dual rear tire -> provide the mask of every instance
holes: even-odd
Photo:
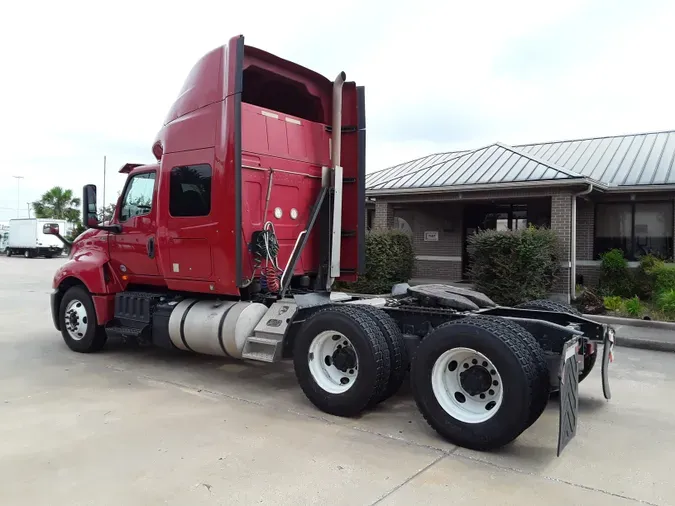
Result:
[[[548,368],[543,352],[533,336],[522,327],[510,321],[491,316],[472,316],[444,324],[436,328],[421,342],[412,361],[411,374],[412,391],[418,408],[430,426],[448,441],[463,447],[481,451],[492,450],[510,443],[537,420],[547,405],[549,394]]]
[[[350,417],[357,415],[394,395],[402,384],[408,369],[408,359],[402,334],[395,321],[382,310],[367,305],[336,305],[320,309],[309,317],[295,339],[293,355],[295,373],[299,384],[307,398],[320,410],[337,416]]]
[[[361,305],[337,305],[320,309],[307,319],[295,340],[293,358],[297,380],[306,397],[319,409],[330,414],[346,417],[356,416],[395,394],[403,382],[409,367],[412,392],[418,408],[430,426],[450,443],[476,450],[490,450],[509,444],[538,419],[546,407],[549,396],[549,371],[543,351],[532,335],[520,325],[502,318],[487,316],[471,316],[439,326],[423,339],[410,363],[403,338],[395,321],[385,311]]]

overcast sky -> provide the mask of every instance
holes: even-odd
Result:
[[[331,12],[330,3],[305,0],[239,2],[192,0],[170,9],[170,2],[118,0],[106,2],[44,1],[11,3],[3,9],[0,31],[0,221],[17,216],[17,180],[11,176],[22,175],[19,199],[21,216],[27,216],[26,205],[55,184],[70,188],[79,196],[84,183],[102,185],[103,155],[108,159],[107,201],[114,199],[125,178],[116,171],[126,162],[152,162],[150,147],[166,113],[196,59],[240,32],[246,36],[246,42],[311,68],[332,79],[340,71],[366,88],[368,141],[367,168],[372,171],[434,152],[477,147],[497,141],[519,143],[669,129],[675,128],[673,37],[675,2],[656,0],[567,0],[560,2],[522,0],[471,2],[464,0],[429,1],[341,0]]]

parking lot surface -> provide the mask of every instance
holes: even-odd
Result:
[[[558,403],[553,399],[544,415],[510,446],[494,453],[473,452],[447,444],[423,421],[406,386],[396,397],[358,419],[342,419],[319,412],[307,401],[297,385],[290,363],[270,365],[240,362],[133,347],[112,340],[101,354],[83,355],[70,352],[52,324],[49,308],[51,276],[64,259],[0,258],[0,505],[85,505],[318,504],[385,505],[436,504],[577,505],[675,504],[672,452],[675,447],[675,403],[671,402],[675,383],[675,354],[618,348],[611,372],[613,400],[603,400],[598,367],[580,386],[580,422],[577,435],[559,458],[555,457]]]

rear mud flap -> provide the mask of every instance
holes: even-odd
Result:
[[[557,455],[559,456],[567,445],[576,435],[578,411],[578,403],[579,367],[577,359],[577,349],[579,342],[577,337],[566,342],[563,348],[562,357],[559,375],[560,382],[559,429]]]
[[[603,353],[601,370],[603,394],[606,400],[611,399],[611,393],[608,375],[608,370],[610,362],[613,361],[613,353],[615,338],[614,330],[610,328],[605,333],[603,348]]]

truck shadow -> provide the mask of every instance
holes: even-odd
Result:
[[[354,418],[339,418],[321,412],[307,400],[296,381],[292,361],[288,360],[273,364],[237,360],[148,347],[139,347],[118,341],[110,341],[102,354],[102,360],[153,379],[243,400],[275,409],[287,411],[391,438],[444,451],[453,451],[454,447],[441,438],[425,421],[415,405],[408,376],[395,396]],[[481,460],[504,460],[509,465],[535,470],[544,469],[556,459],[559,402],[554,394],[541,418],[512,443],[498,450],[487,452],[473,452],[460,448],[458,454]],[[579,409],[581,419],[603,408],[607,401],[584,395],[584,382],[581,386]]]

